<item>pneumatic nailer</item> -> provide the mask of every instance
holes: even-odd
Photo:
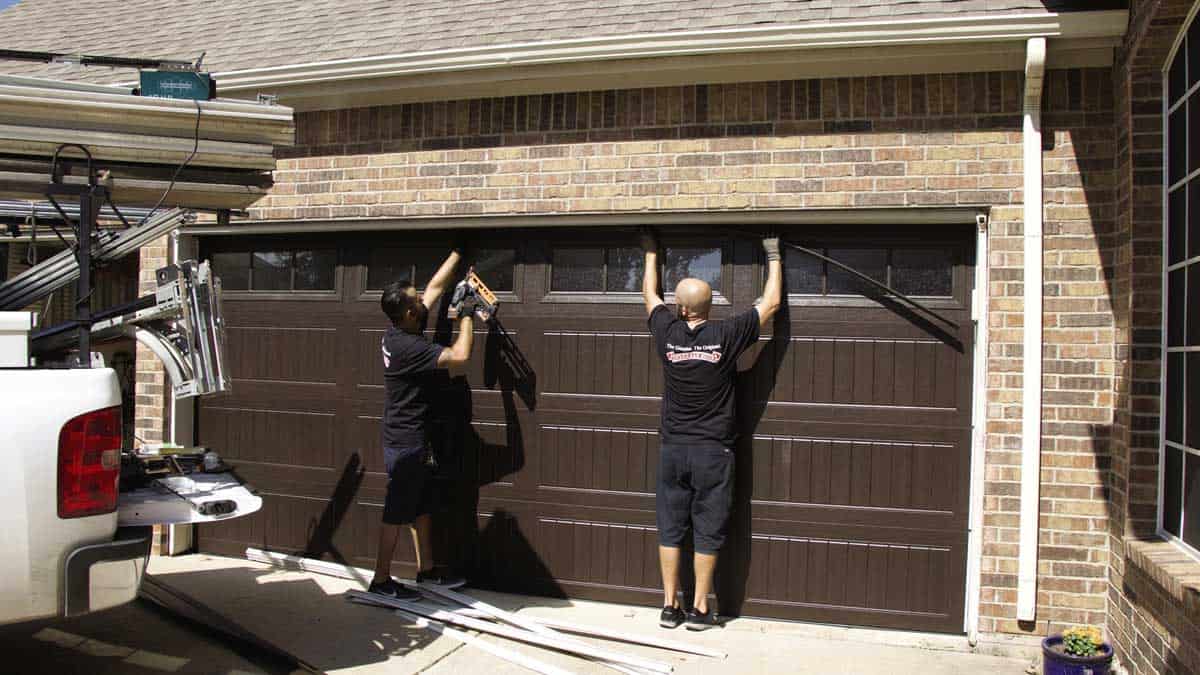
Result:
[[[450,301],[450,311],[453,317],[459,316],[466,300],[471,299],[476,303],[476,310],[484,321],[490,321],[498,312],[499,302],[496,296],[471,268],[465,278],[457,284]]]

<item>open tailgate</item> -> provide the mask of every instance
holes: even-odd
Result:
[[[165,477],[152,480],[144,486],[120,494],[118,504],[118,526],[199,523],[212,522],[245,516],[258,511],[262,505],[262,499],[230,472],[220,473],[195,473]]]

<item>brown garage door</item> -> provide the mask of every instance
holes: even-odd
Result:
[[[753,615],[954,632],[962,630],[970,437],[972,326],[969,317],[973,241],[971,228],[846,228],[797,228],[787,233],[921,300],[961,326],[947,329],[916,316],[846,274],[796,253],[787,254],[788,312],[744,359],[739,384],[744,440],[738,450],[738,485],[733,531],[719,574],[722,611]],[[489,233],[472,256],[504,301],[501,328],[478,333],[477,361],[443,383],[437,439],[451,509],[442,515],[438,555],[470,571],[480,584],[511,590],[653,604],[660,600],[653,504],[661,375],[638,293],[641,259],[627,230],[538,230]],[[373,556],[384,485],[378,436],[383,391],[378,343],[385,324],[378,307],[379,286],[401,275],[426,280],[448,246],[442,234],[375,234],[206,240],[204,251],[216,261],[225,282],[233,394],[203,401],[197,416],[198,440],[224,452],[267,497],[261,514],[200,529],[201,550],[239,555],[247,545],[297,552],[368,566]],[[763,269],[758,243],[701,230],[665,231],[667,287],[684,274],[708,279],[717,291],[716,319],[750,305],[760,292]],[[451,337],[445,320],[430,332],[443,342]],[[401,550],[397,571],[411,570],[411,554]]]

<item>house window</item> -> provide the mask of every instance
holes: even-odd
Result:
[[[1200,416],[1193,413],[1200,404],[1200,92],[1200,22],[1194,20],[1169,63],[1165,74],[1166,108],[1166,194],[1164,208],[1164,295],[1163,338],[1164,342],[1162,419],[1160,533],[1200,553]]]
[[[567,246],[555,248],[552,254],[551,277],[551,292],[623,293],[640,293],[645,254],[637,247],[609,247],[597,246],[583,247]]]
[[[337,252],[333,249],[309,249],[287,250],[264,250],[229,252],[215,252],[210,257],[215,274],[221,279],[224,290],[235,291],[289,292],[296,291],[335,291],[335,272],[337,261]]]

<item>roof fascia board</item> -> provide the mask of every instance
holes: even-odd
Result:
[[[727,54],[732,53],[927,44],[1023,41],[1035,37],[1074,39],[1120,37],[1125,31],[1128,15],[1126,9],[1092,12],[1011,14],[906,20],[838,22],[585,38],[400,54],[224,72],[215,74],[222,92],[228,94],[366,78],[401,77],[440,72],[592,61]]]

